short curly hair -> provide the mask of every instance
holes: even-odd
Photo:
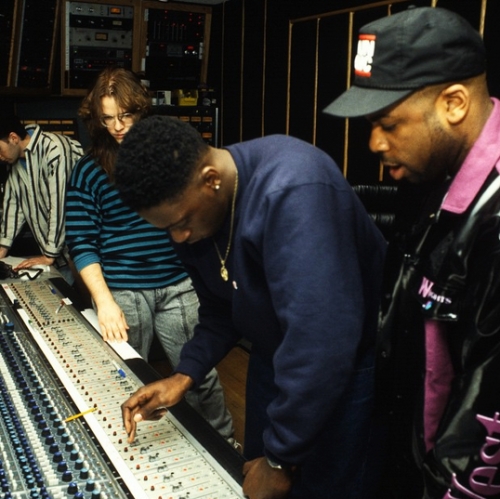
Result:
[[[122,199],[126,205],[137,211],[154,207],[159,205],[163,202],[176,200],[186,189],[197,167],[209,151],[209,146],[193,126],[176,118],[156,115],[147,118],[135,124],[124,137],[119,149],[115,166],[114,181]]]

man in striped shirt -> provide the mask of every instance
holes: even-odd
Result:
[[[14,270],[26,269],[38,265],[55,265],[67,279],[71,281],[71,272],[64,257],[65,239],[65,201],[67,181],[76,162],[82,155],[83,151],[79,143],[64,135],[44,132],[36,125],[29,125],[25,128],[16,116],[7,114],[0,114],[0,160],[11,166],[5,186],[2,219],[0,225],[0,258],[6,257],[11,246],[25,224],[27,223],[42,254],[24,260]]]

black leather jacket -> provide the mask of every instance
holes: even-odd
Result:
[[[422,499],[500,498],[500,183],[498,171],[494,169],[465,213],[459,214],[439,210],[443,192],[431,196],[422,220],[414,226],[410,234],[399,238],[389,247],[388,268],[394,274],[385,288],[391,292],[386,295],[379,336],[377,391],[378,408],[389,421],[390,433],[389,466],[383,498]],[[436,434],[434,448],[426,453],[423,430],[424,376],[426,363],[424,322],[426,318],[446,322],[447,345],[455,374],[448,400]],[[424,278],[433,285],[431,299],[419,293]]]

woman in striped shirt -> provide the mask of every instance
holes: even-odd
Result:
[[[83,100],[79,113],[88,128],[91,140],[90,152],[80,160],[73,171],[68,189],[66,231],[71,257],[90,293],[97,312],[100,327],[104,341],[128,341],[146,361],[155,333],[158,338],[172,366],[176,366],[179,361],[181,348],[192,335],[198,320],[198,299],[185,270],[172,247],[167,233],[152,226],[123,204],[113,183],[114,161],[121,141],[132,125],[150,113],[150,99],[147,89],[135,74],[122,68],[107,68],[99,75],[94,86]],[[227,439],[231,439],[234,433],[231,416],[226,408],[223,394],[216,371],[212,370],[202,384],[188,394],[185,399]]]

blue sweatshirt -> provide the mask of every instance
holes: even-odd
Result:
[[[244,336],[262,356],[272,362],[278,395],[267,408],[271,423],[264,433],[266,452],[284,462],[300,464],[328,424],[336,424],[332,417],[336,403],[347,389],[351,373],[359,367],[374,346],[385,241],[332,159],[320,150],[304,142],[285,136],[271,136],[228,147],[238,169],[239,180],[233,241],[227,264],[230,281],[224,282],[220,275],[220,262],[214,246],[214,241],[223,255],[227,246],[230,215],[216,237],[193,244],[174,245],[192,278],[200,299],[200,320],[193,339],[185,345],[177,371],[190,375],[197,383]]]

